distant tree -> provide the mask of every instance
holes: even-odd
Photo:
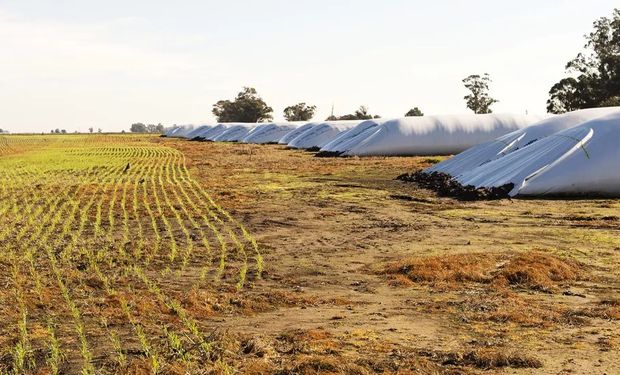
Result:
[[[100,128],[98,128],[98,133],[102,133],[102,129]]]
[[[349,114],[341,116],[340,116],[335,119],[338,120],[345,121],[348,120],[356,120],[357,118],[358,117],[354,114]]]
[[[492,113],[490,106],[499,101],[489,96],[489,83],[492,81],[487,73],[483,75],[471,75],[462,80],[466,88],[472,92],[464,97],[467,103],[467,107],[477,114],[483,114]]]
[[[62,134],[66,134],[68,132],[64,129],[62,129],[61,132]]]
[[[60,129],[56,128],[53,132],[57,134],[60,134]]]
[[[328,117],[326,121],[343,120],[365,120],[375,118],[381,118],[377,115],[374,116],[369,113],[368,107],[364,106],[360,106],[353,114],[349,114],[337,117],[332,115],[333,116]]]
[[[147,127],[147,132],[150,133],[154,133],[156,128],[156,125],[152,124],[148,124]]]
[[[94,128],[93,127],[89,127],[88,129],[91,134],[94,132]]]
[[[360,106],[358,110],[356,110],[354,114],[357,117],[354,119],[370,119],[374,117],[370,114],[369,113],[368,108],[365,106]]]
[[[146,133],[147,131],[147,126],[142,123],[135,123],[131,125],[130,130],[131,132],[136,133]]]
[[[602,107],[607,107],[620,106],[620,96],[616,96],[607,99],[600,103]]]
[[[569,111],[586,108],[618,105],[620,96],[620,8],[615,8],[611,17],[602,17],[593,23],[594,30],[589,34],[585,36],[586,42],[584,46],[586,52],[580,53],[566,65],[565,69],[570,76],[562,79],[551,87],[547,104],[547,110],[551,113],[563,113]]]
[[[156,127],[155,131],[157,132],[155,133],[160,133],[160,134],[164,132],[164,128],[163,124],[159,123]]]
[[[308,121],[313,117],[316,110],[316,106],[312,105],[308,105],[304,102],[303,102],[284,108],[284,116],[287,121]]]
[[[234,101],[226,100],[221,100],[214,104],[212,112],[217,118],[217,122],[249,122],[247,123],[267,121],[272,119],[273,109],[267,105],[254,88],[244,87],[243,91],[239,92]]]
[[[418,107],[414,107],[414,108],[409,110],[405,115],[405,117],[417,117],[424,116],[424,114]]]

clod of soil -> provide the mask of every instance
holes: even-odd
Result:
[[[428,173],[421,170],[410,174],[404,174],[397,177],[397,180],[414,183],[423,188],[435,191],[440,196],[453,197],[457,199],[466,201],[485,200],[494,200],[510,198],[509,193],[515,186],[511,183],[499,187],[483,188],[479,188],[469,185],[465,186],[461,184],[448,174],[440,172],[434,172]]]
[[[315,157],[338,157],[342,155],[344,153],[340,151],[319,151],[316,155],[315,153]]]

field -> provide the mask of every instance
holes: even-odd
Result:
[[[52,136],[0,136],[0,374],[139,373],[362,374],[383,373],[424,374],[515,373],[620,373],[620,200],[507,200],[484,202],[460,202],[395,180],[395,176],[436,163],[440,158],[373,158],[321,159],[303,151],[287,150],[280,146],[200,143],[146,136],[116,135],[60,135]]]

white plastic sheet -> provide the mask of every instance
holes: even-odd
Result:
[[[378,130],[349,150],[343,155],[358,155],[362,156],[377,155],[443,155],[457,153],[475,145],[492,140],[513,131],[530,125],[540,120],[540,116],[489,114],[470,114],[466,115],[456,115],[409,117],[387,121],[378,128]]]
[[[207,130],[212,128],[212,125],[201,125],[190,132],[185,136],[189,139],[192,139],[196,137],[201,133],[206,132]]]
[[[292,123],[269,123],[257,126],[254,130],[241,140],[241,142],[259,144],[272,143],[276,143],[284,136],[299,127],[302,124]]]
[[[295,138],[304,132],[320,123],[312,122],[310,123],[306,123],[291,131],[284,135],[278,142],[280,144],[287,144],[293,140]]]
[[[573,127],[586,121],[598,118],[605,115],[620,111],[616,106],[609,108],[600,108],[581,110],[551,117],[541,121],[529,127],[517,130],[499,138],[473,147],[452,158],[438,164],[428,169],[429,172],[442,172],[455,176],[494,160],[498,159],[551,134]]]
[[[620,196],[620,174],[617,169],[620,164],[620,109],[608,114],[549,135],[516,150],[507,155],[467,171],[455,177],[460,184],[481,187],[496,187],[511,183],[515,186],[509,194],[513,196],[559,194],[582,195],[596,194]]]
[[[385,120],[374,119],[363,121],[356,126],[342,133],[321,148],[321,151],[336,152],[343,152],[348,151],[362,141],[378,130],[378,128]]]
[[[213,138],[213,141],[218,142],[237,142],[244,138],[251,131],[259,125],[255,123],[249,124],[243,123],[245,124],[231,124],[231,126],[219,135]]]
[[[307,149],[317,147],[322,147],[342,133],[352,128],[361,122],[356,120],[357,121],[342,121],[324,122],[309,128],[290,141],[287,146],[294,148]]]
[[[208,141],[212,141],[217,137],[223,133],[230,128],[234,124],[226,123],[221,123],[208,130],[205,132],[200,133],[198,136],[203,139]]]
[[[193,131],[194,127],[193,125],[185,125],[177,127],[173,132],[172,130],[171,134],[167,136],[169,137],[180,138],[186,138],[189,133]]]

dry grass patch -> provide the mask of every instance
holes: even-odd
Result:
[[[613,298],[611,299],[605,299],[598,302],[595,306],[587,308],[581,311],[580,310],[580,315],[589,317],[605,319],[612,320],[620,320],[620,299]]]
[[[394,286],[410,286],[416,283],[429,283],[434,286],[441,285],[457,286],[464,283],[475,283],[492,284],[494,288],[510,287],[517,287],[546,292],[556,292],[561,283],[579,280],[583,275],[583,265],[571,260],[565,260],[554,255],[538,252],[528,252],[512,256],[480,253],[464,254],[458,254],[413,258],[389,263],[383,271],[389,276],[389,283]]]
[[[502,349],[493,348],[491,349],[483,349],[462,353],[448,353],[443,356],[442,364],[447,365],[473,367],[486,370],[502,368],[539,368],[543,367],[543,363],[537,358],[521,353],[514,351],[509,351]]]
[[[336,354],[339,350],[339,346],[336,340],[328,332],[321,329],[313,329],[311,330],[296,330],[285,332],[278,336],[274,344],[276,351],[281,354]]]
[[[556,256],[539,252],[530,252],[519,255],[512,259],[505,265],[501,271],[500,278],[504,278],[509,285],[547,292],[552,292],[557,290],[558,284],[578,280],[582,275],[582,265],[574,261],[562,259]]]
[[[462,305],[463,313],[463,317],[467,320],[472,320],[482,322],[490,322],[501,324],[513,323],[525,327],[549,327],[555,324],[578,325],[583,323],[582,316],[567,308],[552,304],[545,303],[534,299],[530,297],[525,297],[510,290],[497,290],[486,295],[482,298],[474,298],[466,300]]]
[[[384,271],[390,276],[390,282],[395,285],[401,285],[406,286],[411,284],[424,282],[429,283],[445,283],[452,284],[468,282],[486,282],[490,281],[489,270],[491,270],[496,263],[495,257],[491,255],[478,253],[479,254],[463,254],[436,256],[417,258],[412,258],[388,264]]]
[[[414,258],[388,264],[385,269],[391,285],[407,287],[418,283],[430,285],[434,291],[439,291],[446,286],[454,291],[462,292],[463,299],[431,304],[434,309],[441,311],[458,311],[459,318],[466,321],[489,322],[500,324],[512,323],[524,327],[549,327],[556,324],[575,325],[584,324],[584,316],[613,317],[619,313],[620,307],[615,305],[613,301],[581,312],[572,310],[565,306],[545,302],[543,298],[524,295],[523,289],[551,293],[557,292],[563,284],[578,280],[583,277],[582,265],[574,261],[562,259],[554,255],[537,252],[527,252],[513,255],[476,253]]]

